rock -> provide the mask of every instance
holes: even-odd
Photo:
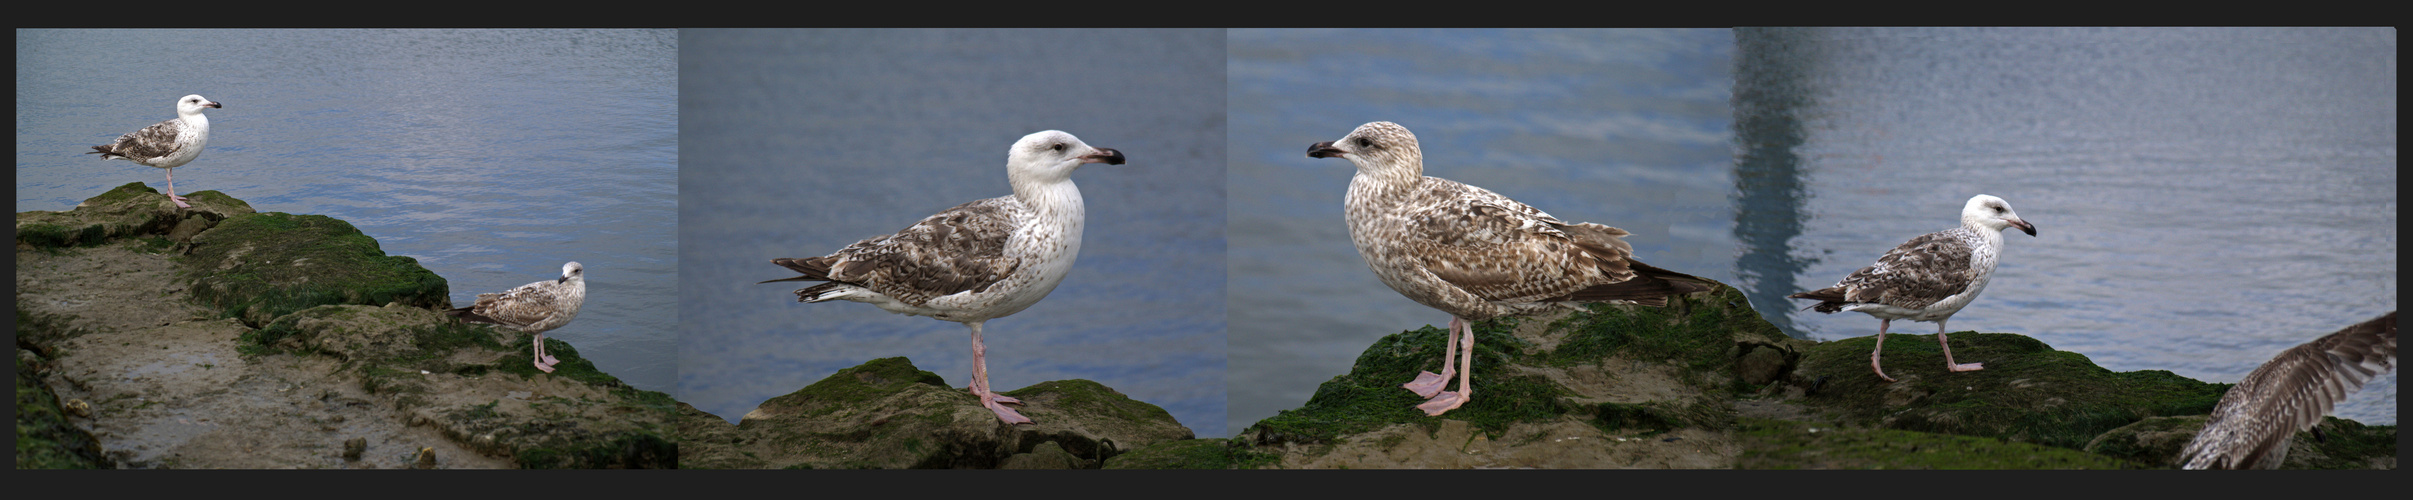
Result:
[[[191,209],[179,209],[161,193],[139,182],[133,182],[113,189],[101,195],[84,201],[72,210],[60,212],[30,211],[17,213],[17,244],[22,248],[60,248],[90,246],[114,239],[146,235],[164,235],[193,219],[201,219],[200,227],[238,215],[255,213],[248,204],[213,190],[187,194]]]
[[[1081,469],[1094,468],[1094,461],[1080,458],[1064,450],[1057,442],[1049,441],[1038,445],[1030,452],[1011,455],[999,465],[998,469]]]
[[[240,468],[433,467],[438,453],[448,468],[677,467],[677,445],[664,434],[678,407],[665,393],[637,390],[598,370],[567,343],[554,338],[546,350],[562,360],[554,374],[531,367],[529,337],[461,323],[433,310],[447,305],[445,281],[406,257],[386,256],[375,241],[341,220],[312,215],[253,212],[247,204],[213,191],[189,194],[195,209],[178,211],[163,197],[136,182],[87,201],[72,212],[20,212],[18,320],[20,467]],[[425,436],[422,424],[445,437],[413,455],[364,454],[366,442],[405,442]],[[76,413],[74,401],[90,401],[93,434],[43,420]],[[342,454],[327,455],[325,443],[334,431],[353,435]],[[56,385],[75,394],[61,399],[42,389]],[[50,398],[42,408],[28,406],[37,396]],[[38,373],[27,366],[56,367]]]
[[[767,400],[733,427],[716,416],[683,405],[675,433],[680,437],[684,466],[696,468],[998,468],[1003,466],[1092,468],[1113,457],[1155,443],[1190,439],[1194,435],[1159,407],[1134,400],[1097,383],[1084,380],[1051,381],[1003,393],[1025,401],[1019,411],[1037,423],[1013,426],[1002,424],[963,389],[949,387],[938,375],[916,368],[906,358],[884,358],[843,370],[793,393]]]
[[[1779,347],[1772,345],[1752,345],[1746,347],[1745,354],[1738,360],[1736,369],[1742,381],[1754,385],[1764,385],[1778,380],[1788,371],[1794,359],[1793,354]]]
[[[260,327],[285,314],[321,305],[379,305],[391,302],[422,308],[438,308],[449,304],[447,281],[420,266],[412,257],[384,255],[377,242],[344,221],[320,215],[297,215],[271,212],[235,215],[191,239],[191,251],[183,260],[181,274],[192,281],[191,296],[214,309],[232,311],[249,326]]]
[[[1246,445],[1235,453],[1214,454],[1200,448],[1184,452],[1212,466],[1229,462],[1308,468],[1447,468],[1514,467],[1596,468],[1729,466],[1735,451],[1724,430],[1733,424],[1731,388],[1740,380],[1737,358],[1774,356],[1781,366],[1783,346],[1795,343],[1758,316],[1734,289],[1720,285],[1713,291],[1675,299],[1665,308],[1593,304],[1583,312],[1530,318],[1505,318],[1475,323],[1474,400],[1442,417],[1429,417],[1413,407],[1422,399],[1398,386],[1424,370],[1438,371],[1447,332],[1432,326],[1384,337],[1366,350],[1349,372],[1324,383],[1304,406],[1251,424],[1238,439]],[[1150,466],[1181,468],[1199,465],[1160,462]],[[1274,454],[1279,460],[1256,460],[1253,454]]]
[[[70,399],[63,404],[63,408],[68,412],[82,418],[92,418],[93,412],[89,403],[79,399]]]
[[[2153,416],[2207,414],[2222,393],[2221,386],[2179,377],[2163,369],[2115,373],[2095,365],[2081,354],[2055,350],[2038,340],[2017,334],[1960,332],[1950,334],[1959,361],[1986,363],[1984,371],[1945,373],[1941,351],[1931,335],[1891,334],[1885,354],[1888,373],[1900,381],[1889,383],[1877,378],[1867,366],[1874,336],[1825,341],[1805,350],[1795,380],[1830,377],[1816,395],[1798,399],[1802,405],[1825,412],[1847,424],[1924,432],[1998,438],[2080,450],[2102,433]]]

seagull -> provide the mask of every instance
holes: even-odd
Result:
[[[93,146],[89,154],[101,154],[103,159],[124,159],[143,165],[166,169],[169,186],[168,196],[179,208],[190,208],[186,198],[176,195],[173,180],[173,168],[189,163],[198,156],[208,141],[209,121],[204,112],[204,108],[222,108],[221,104],[195,94],[182,97],[176,103],[178,117],[123,135],[110,144]]]
[[[1856,310],[1881,319],[1876,349],[1871,352],[1871,366],[1878,376],[1890,383],[1896,380],[1884,374],[1880,362],[1883,341],[1892,320],[1901,319],[1936,323],[1949,372],[1981,371],[1982,363],[1955,364],[1944,331],[1947,319],[1974,300],[1989,282],[2004,245],[2003,229],[2015,227],[2034,237],[2035,227],[2018,216],[2002,198],[1980,193],[1966,201],[1959,227],[1915,237],[1890,251],[1873,264],[1849,275],[1834,286],[1787,296],[1822,301],[1809,307],[1821,313]]]
[[[544,333],[565,325],[575,317],[583,301],[585,290],[582,265],[574,261],[562,265],[562,276],[558,279],[534,282],[500,293],[480,294],[472,306],[448,310],[448,314],[469,322],[494,324],[534,335],[533,361],[536,368],[551,374],[559,360],[544,353]]]
[[[1417,407],[1436,417],[1471,401],[1472,322],[1542,311],[1570,301],[1623,302],[1662,307],[1671,295],[1711,290],[1708,280],[1649,266],[1633,259],[1631,245],[1621,239],[1629,232],[1600,224],[1563,222],[1540,210],[1479,187],[1425,175],[1417,137],[1399,124],[1378,121],[1361,125],[1340,140],[1311,144],[1308,158],[1344,157],[1357,167],[1344,204],[1352,238],[1363,260],[1382,282],[1412,300],[1452,315],[1442,373],[1424,372],[1401,386],[1429,400]],[[1443,391],[1452,375],[1457,375],[1459,391]]]
[[[2285,350],[2238,381],[2217,404],[2202,430],[2185,446],[2180,456],[2183,469],[2275,469],[2282,464],[2295,433],[2315,427],[2343,398],[2360,390],[2367,382],[2394,369],[2396,357],[2396,312],[2390,313]]]
[[[974,357],[969,392],[1007,425],[1033,422],[1005,405],[1021,403],[1018,399],[997,394],[989,387],[982,330],[985,321],[1018,313],[1044,298],[1060,283],[1079,254],[1084,217],[1083,198],[1069,176],[1080,166],[1091,163],[1124,164],[1126,156],[1114,149],[1091,147],[1067,132],[1048,130],[1023,136],[1009,148],[1006,169],[1014,194],[968,202],[927,217],[897,233],[864,239],[823,257],[772,259],[773,263],[802,275],[759,282],[825,281],[794,292],[801,303],[843,300],[868,303],[893,313],[961,323],[970,329]]]

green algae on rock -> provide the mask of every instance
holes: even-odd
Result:
[[[1160,407],[1130,398],[1096,382],[1081,380],[1050,381],[1003,393],[1023,400],[1020,411],[1036,423],[1006,426],[963,389],[950,387],[937,374],[916,368],[905,357],[877,359],[839,371],[800,390],[765,401],[733,427],[720,418],[682,404],[678,429],[685,468],[954,468],[1063,467],[1094,468],[1123,453],[1157,443],[1189,439],[1195,436]]]
[[[26,467],[112,466],[142,468],[584,467],[676,467],[679,453],[666,428],[678,405],[665,393],[635,389],[604,373],[557,338],[548,350],[564,360],[558,373],[541,375],[531,367],[524,335],[458,323],[434,310],[446,305],[446,282],[407,257],[385,256],[375,241],[343,221],[321,216],[253,212],[247,204],[211,190],[188,195],[194,209],[184,211],[137,183],[88,200],[73,211],[19,213],[20,457],[75,455],[71,436],[44,433],[44,410],[21,404],[48,390],[89,400],[89,405],[65,405],[96,437],[99,461],[20,460]]]
[[[518,345],[533,337],[486,327],[461,324],[434,310],[395,304],[378,307],[351,305],[318,306],[282,316],[268,326],[245,335],[243,341],[277,352],[334,356],[372,393],[391,395],[394,406],[468,447],[490,455],[510,457],[521,468],[676,468],[678,447],[663,432],[677,410],[665,393],[638,390],[600,372],[565,342],[551,353],[563,360],[554,374],[537,373],[530,364],[529,349]]]
[[[2059,447],[1989,438],[1888,429],[1838,426],[1794,421],[1745,418],[1738,427],[1739,436],[1746,444],[1736,467],[1748,469],[2130,469],[2138,465],[2116,458]]]
[[[182,261],[185,277],[194,281],[193,298],[258,328],[282,315],[316,306],[335,304],[380,305],[393,302],[416,307],[435,308],[449,305],[447,282],[407,256],[386,256],[376,241],[344,221],[320,215],[297,215],[271,212],[233,216],[193,238],[191,251]]]
[[[1821,343],[1805,352],[1800,369],[1792,376],[1803,381],[1827,380],[1816,392],[1800,399],[1803,404],[1824,411],[1847,423],[1926,432],[1991,437],[2076,449],[2105,432],[2151,416],[2207,414],[2224,390],[2220,386],[2180,377],[2165,370],[2114,372],[2097,366],[2082,354],[2054,350],[2041,341],[2018,334],[1966,332],[1950,333],[1959,360],[1986,363],[1984,371],[1944,373],[1941,350],[1931,335],[1895,334],[1886,357],[1897,361],[1896,382],[1888,383],[1869,372],[1867,358],[1874,345],[1874,337],[1850,338]]]
[[[93,435],[67,421],[69,412],[54,392],[41,382],[40,374],[48,358],[36,350],[26,348],[30,342],[68,337],[76,334],[64,322],[54,316],[25,310],[21,305],[16,311],[15,335],[21,339],[15,366],[16,468],[23,469],[104,469],[115,467]]]
[[[31,248],[64,248],[96,245],[109,240],[145,234],[174,235],[179,242],[224,219],[255,212],[247,203],[214,190],[192,193],[187,196],[191,209],[180,209],[163,195],[140,182],[134,182],[113,189],[101,195],[88,199],[69,211],[30,211],[17,213],[16,240],[19,246]]]
[[[1440,418],[1427,416],[1413,407],[1422,400],[1399,385],[1424,370],[1437,370],[1447,331],[1431,326],[1383,337],[1363,353],[1350,371],[1322,384],[1306,404],[1252,424],[1239,437],[1257,452],[1284,454],[1283,466],[1457,467],[1462,466],[1625,467],[1638,466],[1715,467],[1731,452],[1715,437],[1732,424],[1731,400],[1738,386],[1737,360],[1748,355],[1775,356],[1777,365],[1789,364],[1795,347],[1774,327],[1759,319],[1736,290],[1720,285],[1713,291],[1674,298],[1667,307],[1594,304],[1554,321],[1538,318],[1503,318],[1475,323],[1474,399]],[[1435,451],[1398,452],[1400,446],[1430,447],[1434,439],[1461,433],[1494,448],[1495,458],[1470,460]],[[1686,441],[1700,444],[1687,451],[1647,450],[1647,444]],[[1319,457],[1348,453],[1366,456],[1333,462]],[[1213,457],[1193,449],[1187,455]]]

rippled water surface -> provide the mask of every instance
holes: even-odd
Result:
[[[212,139],[199,159],[175,170],[180,194],[214,189],[246,201],[259,211],[325,215],[346,220],[379,241],[386,253],[412,257],[449,281],[454,303],[467,305],[475,296],[558,276],[563,262],[577,260],[587,268],[588,298],[575,322],[548,335],[569,342],[604,370],[641,389],[670,390],[675,373],[676,298],[677,35],[671,30],[21,30],[17,31],[17,210],[65,210],[114,186],[140,181],[165,191],[164,170],[81,154],[124,133],[174,117],[173,100],[196,92],[224,105],[210,111]]]

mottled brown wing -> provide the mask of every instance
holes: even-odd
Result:
[[[514,327],[523,327],[539,323],[560,312],[557,295],[546,290],[546,285],[558,284],[554,281],[543,281],[526,285],[498,293],[481,294],[469,309],[473,314],[489,319],[494,323]]]
[[[93,147],[96,151],[107,156],[118,156],[134,158],[154,158],[166,156],[174,152],[179,148],[178,137],[179,129],[177,120],[168,120],[125,134],[109,145]]]
[[[1965,290],[1980,277],[1972,264],[1973,249],[1951,230],[1916,237],[1885,254],[1874,264],[1856,271],[1839,282],[1838,287],[1845,289],[1844,301],[1852,303],[1880,303],[1910,309],[1920,309]]]
[[[1445,191],[1436,196],[1411,198],[1433,200],[1428,205],[1404,207],[1400,215],[1408,252],[1419,257],[1427,272],[1486,301],[1531,302],[1562,296],[1594,284],[1630,279],[1633,273],[1621,265],[1631,248],[1617,238],[1626,232],[1597,224],[1582,225],[1583,240],[1570,236],[1567,224],[1542,211],[1480,188],[1436,178],[1427,178],[1434,188]]]
[[[1004,252],[1021,212],[1019,202],[1009,196],[969,202],[932,215],[892,235],[862,240],[826,258],[829,279],[862,286],[907,303],[921,305],[934,298],[966,291],[982,291],[1008,277],[1020,262]]]

